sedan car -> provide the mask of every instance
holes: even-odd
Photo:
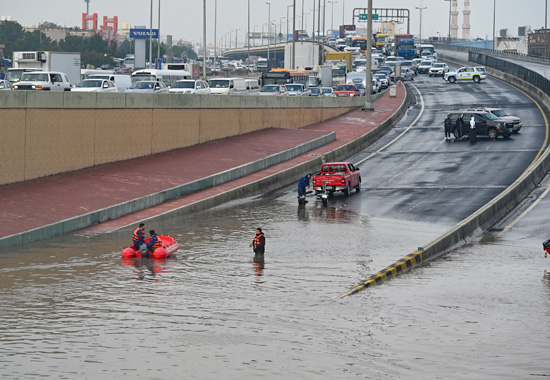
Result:
[[[319,87],[309,87],[309,89],[311,92],[311,96],[320,97],[321,95],[321,91]]]
[[[210,88],[207,82],[202,80],[196,80],[191,79],[187,80],[180,80],[175,82],[169,90],[170,93],[191,94],[210,94],[211,92]]]
[[[128,89],[124,92],[135,93],[169,93],[167,86],[163,82],[153,81],[137,81]]]
[[[288,91],[286,89],[284,85],[266,85],[264,86],[263,86],[259,93],[260,96],[286,96],[288,95]]]
[[[118,92],[117,88],[113,82],[109,80],[99,79],[87,79],[78,83],[75,87],[70,90],[73,92]]]
[[[334,91],[332,87],[321,87],[322,96],[329,97],[334,97],[336,96]]]
[[[428,72],[429,76],[441,76],[443,77],[449,70],[449,68],[446,63],[433,63]]]
[[[5,80],[0,80],[0,90],[10,90],[12,89],[11,84],[9,81]]]
[[[341,85],[338,85],[335,90],[335,93],[337,97],[356,97],[360,96],[360,92],[358,88],[353,84],[345,84]]]

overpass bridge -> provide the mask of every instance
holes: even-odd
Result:
[[[285,47],[288,45],[292,45],[292,41],[278,43],[269,45],[255,46],[250,46],[250,56],[257,56],[267,58],[269,52],[270,58],[274,58],[280,61],[284,61],[284,57]],[[223,52],[220,56],[234,60],[244,60],[248,58],[249,50],[247,47],[230,49]],[[324,43],[320,43],[323,54],[327,52],[339,52],[339,50],[333,46]],[[319,43],[315,41],[296,41],[296,45],[309,45],[313,48],[313,45],[319,45]]]

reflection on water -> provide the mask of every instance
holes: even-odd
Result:
[[[549,286],[531,273],[542,273],[540,255],[518,255],[518,247],[479,245],[465,248],[375,288],[335,303],[330,299],[354,283],[384,267],[433,238],[441,227],[367,218],[348,210],[342,202],[319,208],[311,202],[296,211],[295,204],[265,199],[248,203],[239,203],[158,223],[150,228],[175,236],[181,246],[173,260],[136,259],[121,261],[120,252],[129,242],[133,228],[99,236],[68,235],[20,248],[0,251],[0,342],[3,352],[0,367],[3,379],[54,378],[130,379],[139,378],[426,378],[425,373],[436,373],[442,378],[470,378],[471,372],[487,378],[525,378],[529,371],[544,373],[549,329],[545,326],[550,307]],[[267,241],[265,259],[251,255],[249,244],[258,225],[265,231]]]

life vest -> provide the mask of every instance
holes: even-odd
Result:
[[[151,246],[154,248],[159,248],[163,246],[163,242],[162,242],[161,238],[156,235],[154,235],[158,238],[157,239],[153,245]]]
[[[137,241],[141,239],[139,237],[138,235],[138,231],[141,231],[141,230],[142,229],[138,228],[134,231],[132,239],[133,241]],[[142,232],[142,236],[143,236],[143,232]]]
[[[261,245],[260,238],[261,237],[265,237],[263,233],[260,234],[255,236],[254,240],[253,241],[253,247],[256,248]]]

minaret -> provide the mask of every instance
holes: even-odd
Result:
[[[451,29],[451,39],[457,39],[458,37],[458,7],[458,0],[452,0],[451,22],[450,31]]]
[[[470,4],[470,0],[464,0],[463,20],[462,29],[462,38],[466,40],[470,39],[470,25],[469,21],[471,12],[469,8]]]

